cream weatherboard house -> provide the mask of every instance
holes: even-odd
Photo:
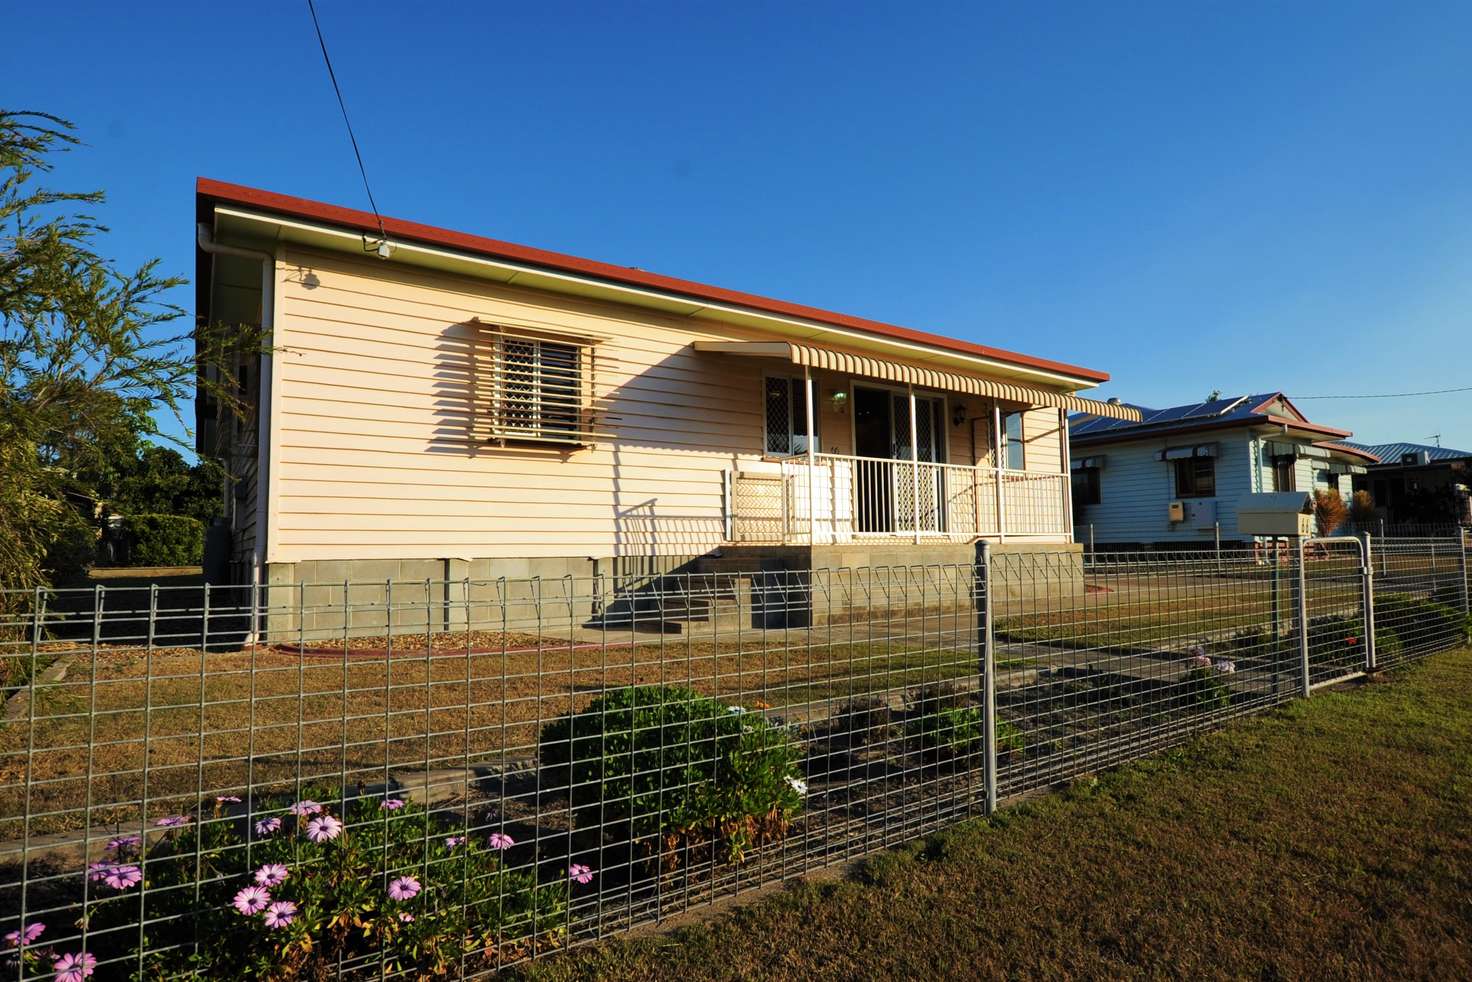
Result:
[[[198,316],[208,322],[263,323],[272,330],[271,352],[238,365],[242,391],[258,407],[250,420],[226,419],[205,399],[199,404],[199,452],[227,459],[236,478],[226,492],[228,579],[282,588],[353,582],[595,578],[626,591],[675,571],[803,571],[838,567],[970,561],[981,538],[1010,551],[1072,543],[1067,413],[1137,420],[1139,411],[1074,395],[1107,379],[1104,373],[891,325],[408,222],[201,178],[197,186]]]

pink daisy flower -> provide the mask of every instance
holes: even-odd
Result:
[[[343,827],[341,822],[329,815],[323,814],[312,819],[308,823],[306,831],[307,838],[312,842],[318,844],[335,839],[341,834]]]
[[[109,851],[117,852],[137,846],[141,843],[141,836],[135,835],[125,835],[113,838],[107,842],[106,847]]]
[[[278,817],[274,816],[257,821],[254,827],[255,831],[258,836],[268,836],[279,830],[282,826],[282,820]]]
[[[307,799],[293,803],[288,809],[291,814],[302,817],[318,814],[322,812],[324,806],[317,802]]]
[[[381,804],[381,809],[391,811],[396,811],[405,807],[406,801],[396,798],[390,798],[384,800]]]
[[[88,869],[88,877],[91,881],[96,882],[106,879],[119,865],[108,861],[100,861],[89,864]]]
[[[104,881],[109,887],[119,890],[127,889],[141,882],[142,874],[138,865],[117,865],[104,877]]]
[[[245,916],[251,916],[264,910],[271,902],[270,892],[262,886],[248,886],[237,892],[233,898],[232,905],[239,913]]]
[[[55,982],[83,982],[84,979],[93,975],[97,962],[95,956],[90,953],[67,953],[60,956],[53,961],[53,969],[55,973]]]
[[[233,803],[241,803],[241,798],[234,795],[223,795],[221,796],[216,796],[214,801],[218,804]]]
[[[415,918],[413,914],[406,912],[401,912],[396,916],[401,923],[410,923],[414,922]]]
[[[396,901],[410,900],[421,892],[421,884],[417,879],[411,876],[406,876],[395,879],[389,883],[387,891],[389,898]]]
[[[288,869],[285,865],[276,863],[262,865],[254,874],[254,880],[257,885],[268,887],[274,887],[285,881],[289,875]]]
[[[273,930],[281,929],[291,924],[297,911],[297,906],[291,901],[277,901],[270,904],[265,911],[264,920],[266,927]]]
[[[452,850],[458,846],[464,844],[467,839],[463,836],[457,836],[454,835],[446,837],[445,844],[447,848]]]
[[[489,837],[488,842],[491,848],[499,850],[505,850],[511,848],[515,843],[511,836],[501,832],[493,832]]]
[[[591,882],[594,872],[590,867],[580,864],[571,864],[568,868],[568,872],[569,878],[578,883],[585,884]]]
[[[44,931],[46,925],[42,922],[32,922],[6,934],[4,939],[10,947],[23,947],[33,943]]]
[[[155,823],[156,827],[167,828],[178,828],[189,824],[191,820],[189,816],[185,815],[172,815],[158,819]]]

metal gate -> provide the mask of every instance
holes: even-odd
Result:
[[[1359,538],[1341,537],[1300,539],[1298,550],[1298,639],[1304,694],[1313,689],[1359,676],[1375,666],[1373,613],[1366,543]]]

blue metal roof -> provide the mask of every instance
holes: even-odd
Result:
[[[1148,428],[1153,432],[1196,426],[1204,422],[1227,423],[1240,419],[1245,422],[1257,415],[1254,411],[1257,407],[1279,396],[1278,392],[1265,393],[1223,398],[1162,409],[1155,409],[1134,405],[1141,411],[1142,419],[1138,422],[1080,414],[1069,416],[1070,438],[1095,438],[1127,432],[1132,433]]]
[[[1472,452],[1443,447],[1405,442],[1401,442],[1373,445],[1354,443],[1346,441],[1347,446],[1373,454],[1386,464],[1399,464],[1402,456],[1406,454],[1423,452],[1427,453],[1432,461],[1472,458]]]

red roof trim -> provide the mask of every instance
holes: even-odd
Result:
[[[1318,443],[1314,445],[1335,452],[1358,457],[1372,463],[1383,463],[1379,457],[1369,452],[1345,445],[1337,442],[1327,441]]]
[[[1224,428],[1262,426],[1266,425],[1283,426],[1289,429],[1338,438],[1344,438],[1352,435],[1351,431],[1306,422],[1290,418],[1261,414],[1228,420],[1214,420],[1186,426],[1172,427],[1167,424],[1159,424],[1159,428],[1152,428],[1152,424],[1143,424],[1118,430],[1087,434],[1071,437],[1071,445],[1076,446],[1143,440]]]
[[[980,357],[1093,382],[1108,381],[1108,373],[981,345],[917,330],[736,291],[398,219],[383,218],[384,228],[391,237],[420,242],[656,290],[689,298],[732,305],[772,314],[799,318]],[[200,177],[196,189],[198,198],[257,208],[282,215],[324,222],[364,232],[377,233],[379,224],[371,213]]]

